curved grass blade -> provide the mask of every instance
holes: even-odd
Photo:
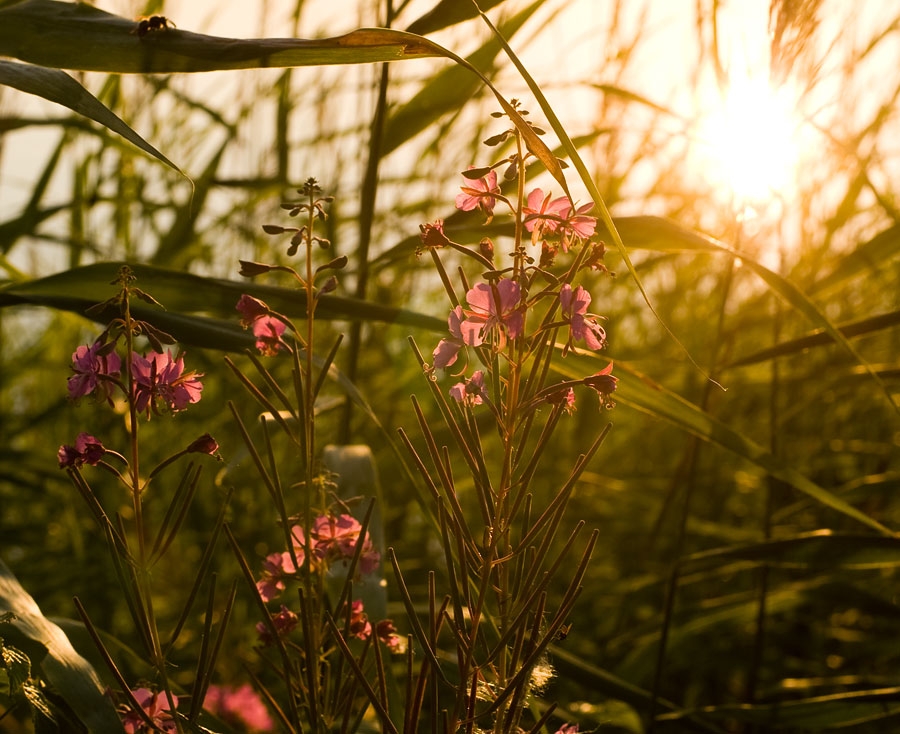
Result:
[[[421,90],[409,101],[394,111],[388,121],[385,133],[383,154],[388,154],[449,112],[456,112],[479,91],[479,80],[466,69],[458,65],[454,65],[441,71],[423,85]],[[503,48],[492,38],[465,59],[474,68],[487,69]],[[540,6],[544,4],[544,0],[537,0],[501,26],[504,36],[509,37],[515,34]],[[454,2],[455,7],[466,7],[465,3]]]
[[[764,447],[645,376],[629,368],[623,362],[615,362],[618,385],[615,395],[616,401],[668,422],[710,443],[716,444],[747,460],[820,503],[887,536],[893,536],[893,531],[811,480],[776,457]],[[597,371],[597,358],[570,354],[567,360],[554,362],[554,368],[565,376],[577,379]]]
[[[770,360],[775,358],[799,353],[813,347],[831,344],[834,340],[829,333],[822,329],[818,329],[805,336],[786,341],[769,348],[758,351],[724,365],[721,370],[748,365]],[[900,322],[900,310],[899,310],[843,324],[835,328],[845,337],[849,338],[884,330],[897,326]]]
[[[831,272],[819,280],[811,287],[811,291],[816,293],[826,292],[838,285],[866,272],[876,271],[895,259],[900,252],[900,224],[895,224],[879,233],[870,240],[862,244],[836,262]]]
[[[651,693],[605,670],[558,646],[551,646],[549,650],[555,667],[560,674],[576,680],[593,692],[602,694],[612,699],[625,702],[639,710],[647,710],[654,702]],[[664,699],[656,699],[654,704],[674,714],[679,714],[692,731],[705,732],[722,732],[715,724],[705,722],[697,715],[682,711],[673,703]]]
[[[26,93],[38,96],[66,107],[101,124],[125,138],[145,152],[183,175],[183,171],[139,135],[130,127],[69,75],[58,69],[46,68],[4,60],[0,60],[0,83]],[[3,18],[5,10],[0,10],[0,27],[5,22]]]
[[[820,530],[791,537],[700,552],[685,557],[678,562],[686,572],[695,572],[738,561],[747,561],[785,568],[848,569],[859,570],[900,567],[900,538],[882,536],[839,534],[829,530]]]
[[[477,11],[471,4],[457,0],[440,0],[432,9],[420,17],[407,27],[407,32],[422,35],[446,28],[450,26],[477,17]],[[483,0],[481,6],[486,10],[500,5],[505,0]]]
[[[54,688],[66,701],[82,722],[86,724],[90,731],[121,731],[121,724],[110,699],[104,695],[104,687],[94,668],[77,653],[61,628],[45,617],[32,597],[28,594],[5,564],[0,560],[0,613],[13,612],[16,618],[11,627],[46,648],[47,653],[41,662],[43,673]]]
[[[663,714],[656,718],[661,721],[676,721],[689,716],[700,716],[721,720],[728,720],[763,726],[769,731],[786,730],[823,731],[867,723],[882,722],[900,717],[900,686],[866,691],[856,691],[789,701],[763,704],[736,704],[706,707]]]

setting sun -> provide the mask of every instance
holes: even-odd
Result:
[[[724,93],[707,105],[700,131],[701,145],[715,182],[728,187],[737,204],[752,204],[774,197],[791,197],[798,156],[798,122],[794,101],[785,89],[773,90],[765,78],[737,77],[731,81]]]

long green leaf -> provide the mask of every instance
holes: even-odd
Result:
[[[893,531],[811,480],[748,437],[734,430],[721,421],[621,362],[617,362],[615,372],[618,378],[618,388],[615,395],[618,402],[664,420],[708,442],[718,445],[747,460],[820,503],[887,536],[893,535]],[[562,374],[577,379],[596,372],[598,364],[597,358],[570,354],[566,361],[558,360],[553,366]]]
[[[158,267],[134,264],[130,266],[137,277],[139,286],[165,306],[162,319],[188,319],[187,315],[213,315],[237,325],[238,317],[235,306],[241,294],[247,293],[263,300],[274,310],[292,317],[305,317],[304,293],[294,289],[199,276]],[[110,284],[124,263],[108,262],[80,267],[41,279],[24,282],[10,283],[0,288],[0,307],[27,304],[47,306],[80,313],[114,294]],[[327,295],[322,297],[317,308],[317,315],[324,319],[340,319],[402,324],[439,332],[446,331],[446,323],[442,320],[410,311],[344,297]],[[198,331],[215,324],[209,319],[195,321]],[[136,305],[145,316],[151,309]]]
[[[851,569],[857,570],[900,567],[900,538],[882,536],[838,534],[830,530],[820,530],[788,538],[778,539],[695,553],[682,559],[680,564],[686,572],[693,572],[738,561],[747,561],[791,568]]]
[[[35,601],[24,589],[7,566],[0,560],[0,613],[11,612],[17,617],[11,626],[27,638],[46,648],[47,653],[41,662],[41,668],[48,681],[92,732],[106,732],[121,731],[121,724],[110,699],[104,695],[104,688],[96,672],[88,662],[77,653],[62,630],[44,616]]]
[[[434,44],[421,44],[417,35],[386,29],[360,29],[339,37],[324,39],[235,39],[215,37],[176,28],[152,31],[142,36],[137,35],[138,22],[101,11],[87,4],[52,0],[26,0],[0,9],[0,53],[41,66],[118,73],[176,73],[257,68],[369,63],[442,55]]]
[[[70,76],[59,70],[8,61],[0,60],[0,83],[27,93],[41,97],[66,107],[101,124],[125,138],[150,155],[183,174],[179,168],[155,148],[146,141]],[[0,27],[6,22],[3,16],[6,10],[0,10]]]
[[[408,32],[422,35],[436,31],[476,17],[478,12],[475,7],[469,3],[459,0],[440,0],[432,9],[420,17],[407,27]],[[505,0],[483,0],[480,4],[484,10],[500,5]]]
[[[690,716],[702,716],[718,720],[731,720],[763,726],[768,730],[819,731],[843,728],[849,726],[888,720],[900,716],[900,686],[866,691],[856,691],[804,699],[763,704],[736,704],[706,707],[663,714],[657,718],[661,721],[674,721]]]

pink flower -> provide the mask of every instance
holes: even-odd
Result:
[[[222,459],[218,455],[219,446],[216,440],[208,433],[207,433],[193,441],[185,450],[188,453],[202,453]]]
[[[578,734],[579,728],[577,724],[565,724],[556,731],[555,734]]]
[[[269,315],[269,308],[264,302],[247,294],[242,294],[235,308],[241,313],[241,324],[244,329],[250,327],[258,318]]]
[[[350,608],[349,633],[351,636],[361,640],[367,640],[371,635],[372,631],[372,627],[364,610],[364,606],[362,600],[354,600]]]
[[[605,408],[609,409],[615,407],[615,403],[609,398],[617,387],[617,378],[611,374],[613,367],[612,361],[607,367],[591,376],[584,378],[583,383],[592,388],[597,392],[600,399],[601,408]]]
[[[463,320],[463,310],[461,306],[457,306],[450,313],[448,320],[448,324],[451,337],[448,339],[442,339],[438,344],[433,353],[433,363],[435,368],[445,368],[455,363],[458,353],[464,345],[461,327]]]
[[[575,405],[576,399],[573,387],[566,389],[560,390],[547,396],[546,400],[550,403],[562,405],[564,411],[568,414],[574,413],[576,409]]]
[[[101,442],[90,434],[83,432],[77,436],[74,446],[66,445],[61,446],[58,451],[59,468],[76,468],[86,464],[96,466],[106,452]]]
[[[282,604],[279,612],[271,616],[271,620],[279,637],[286,635],[296,628],[299,621],[298,616]],[[271,645],[274,641],[267,625],[263,621],[256,624],[256,629],[260,643],[265,646]]]
[[[537,188],[528,195],[523,211],[525,215],[524,225],[526,229],[532,233],[532,241],[534,245],[546,235],[557,231],[564,214],[571,208],[567,197],[560,197],[551,201],[549,192],[545,197],[543,189]]]
[[[263,570],[260,580],[255,584],[263,601],[268,602],[278,597],[285,588],[283,577],[297,572],[289,552],[277,553],[268,554],[263,563]]]
[[[250,685],[245,684],[236,688],[229,686],[210,685],[205,696],[203,705],[204,709],[236,729],[253,733],[268,732],[274,730],[274,724],[261,698]]]
[[[316,541],[315,552],[318,558],[329,563],[341,560],[345,565],[355,555],[357,545],[360,540],[361,525],[355,518],[346,513],[339,516],[325,515],[316,518],[312,534]],[[380,554],[375,548],[367,532],[363,540],[363,545],[358,563],[359,572],[364,575],[373,572],[380,563]]]
[[[590,202],[576,209],[571,205],[567,197],[560,197],[551,201],[550,194],[544,195],[542,189],[536,189],[528,195],[523,211],[526,216],[524,222],[526,229],[532,233],[532,243],[534,244],[552,234],[560,234],[562,250],[567,253],[573,235],[584,240],[591,237],[596,230],[596,218],[586,215],[593,207],[594,203]]]
[[[437,220],[434,222],[419,225],[420,231],[421,246],[416,249],[417,256],[427,249],[438,249],[450,245],[451,242],[444,232],[443,224],[443,220]]]
[[[379,640],[388,647],[393,654],[399,654],[405,651],[405,641],[399,636],[392,620],[387,619],[379,621],[376,625],[376,635]]]
[[[252,330],[257,339],[255,345],[260,354],[267,356],[273,356],[278,353],[283,343],[281,338],[286,328],[285,323],[279,319],[271,316],[263,316],[255,320],[252,325]]]
[[[563,317],[569,322],[569,346],[573,340],[583,340],[589,348],[597,350],[602,349],[606,341],[606,335],[604,330],[587,311],[591,301],[591,295],[580,285],[573,290],[570,284],[564,284],[560,290],[559,296]]]
[[[68,392],[70,399],[74,400],[96,391],[99,397],[109,400],[116,381],[120,374],[121,362],[118,355],[99,341],[89,346],[80,345],[72,355],[74,375],[68,379]]]
[[[202,385],[199,379],[202,375],[195,372],[184,373],[183,357],[174,360],[169,350],[164,354],[152,352],[145,357],[132,353],[132,374],[135,385],[135,408],[140,412],[146,411],[149,418],[151,410],[158,413],[157,400],[161,400],[170,411],[175,412],[184,410],[189,404],[199,402]]]
[[[479,208],[484,212],[488,221],[492,219],[496,198],[501,193],[497,183],[497,176],[495,170],[490,170],[485,176],[474,180],[466,179],[465,183],[461,188],[461,193],[457,195],[455,202],[456,208],[466,212]]]
[[[251,328],[256,339],[256,348],[263,356],[275,356],[283,345],[282,336],[286,328],[284,321],[272,315],[270,309],[266,303],[247,294],[242,294],[235,308],[241,313],[241,325],[245,328]]]
[[[593,203],[590,202],[576,209],[570,209],[568,214],[565,218],[565,226],[581,239],[588,239],[595,233],[596,227],[596,218],[585,214],[593,208]]]
[[[524,318],[520,301],[520,289],[518,283],[510,279],[503,278],[495,283],[479,283],[467,292],[466,297],[469,308],[465,313],[467,318],[459,325],[463,342],[470,346],[479,346],[485,341],[488,334],[495,329],[500,333],[498,345],[501,349],[505,344],[507,336],[512,339],[518,338],[524,327]]]
[[[450,390],[450,395],[458,402],[463,403],[471,407],[482,404],[488,397],[487,391],[485,387],[483,371],[479,370],[474,372],[472,376],[468,381],[455,384]]]
[[[176,725],[168,707],[168,699],[164,694],[154,693],[146,688],[139,688],[131,692],[144,711],[158,729],[164,732],[176,731]],[[119,711],[126,734],[135,734],[154,731],[147,724],[143,717],[136,711],[129,707]],[[172,696],[173,705],[177,707],[178,703],[177,697]]]

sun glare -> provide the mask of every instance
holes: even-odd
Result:
[[[700,140],[716,183],[727,187],[737,206],[757,205],[773,198],[790,198],[794,189],[798,156],[798,121],[794,100],[786,89],[773,90],[766,79],[738,78],[732,80],[725,92],[707,106],[700,132]]]

